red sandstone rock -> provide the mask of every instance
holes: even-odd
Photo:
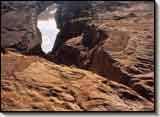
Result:
[[[1,54],[1,69],[2,67],[1,76],[2,87],[1,94],[2,92],[2,97],[1,101],[2,111],[150,111],[154,110],[153,104],[149,101],[141,96],[132,89],[122,84],[111,81],[92,72],[79,69],[73,67],[61,66],[54,63],[38,57],[34,56],[26,56],[12,52],[8,52],[8,54]],[[80,77],[77,77],[79,73]]]

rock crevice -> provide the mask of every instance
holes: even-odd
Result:
[[[4,52],[7,48],[12,48],[21,53],[26,53],[31,55],[29,56],[15,53],[1,54],[2,80],[2,109],[5,111],[11,111],[24,109],[26,111],[82,111],[154,111],[154,105],[154,49],[154,2],[103,2],[105,1],[89,2],[42,2],[38,1],[32,2],[21,2],[3,1],[1,9],[2,14],[1,29],[1,48]],[[36,26],[38,14],[44,10],[48,5],[55,3],[58,5],[55,17],[58,27],[60,31],[58,35],[52,52],[48,55],[44,55],[41,49],[41,34]],[[53,62],[50,62],[45,59],[47,59]],[[24,97],[21,96],[23,93]]]

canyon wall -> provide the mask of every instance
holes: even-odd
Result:
[[[57,24],[58,24],[61,31],[58,36],[53,52],[59,64],[73,65],[77,66],[77,67],[93,71],[114,81],[122,83],[131,87],[149,100],[154,101],[154,86],[153,88],[154,80],[154,17],[154,2],[106,2],[100,1],[102,2],[97,2],[87,5],[82,3],[77,5],[74,3],[69,3],[61,8],[58,13],[58,19]],[[59,19],[67,19],[61,21]],[[79,11],[78,16],[76,11]],[[74,10],[74,5],[76,10]],[[136,76],[141,76],[141,78]],[[76,25],[81,24],[78,26]],[[76,26],[76,28],[73,27]]]
[[[41,46],[41,36],[40,32],[37,27],[37,16],[49,5],[54,2],[40,2],[32,1],[28,2],[22,1],[3,1],[1,5],[1,46],[1,50],[3,50],[6,48],[13,48],[22,53],[27,53],[31,51],[31,49],[33,53],[33,50],[40,51],[41,49],[40,44]]]
[[[48,6],[55,2],[20,2],[4,1],[1,5],[1,49],[11,48],[21,53],[32,53],[31,56],[25,56],[21,54],[13,53],[1,54],[2,62],[1,66],[2,70],[1,79],[2,77],[2,107],[3,111],[12,111],[16,110],[35,111],[39,110],[44,111],[154,111],[154,94],[155,96],[154,87],[154,45],[154,2],[105,2],[101,1],[93,2],[56,2],[58,6],[56,16],[56,21],[60,32],[57,37],[53,51],[48,55],[44,56],[52,61],[51,63],[45,59],[33,55],[41,55],[42,53],[40,46],[41,42],[41,35],[37,27],[37,16]],[[56,60],[56,64],[52,62]]]

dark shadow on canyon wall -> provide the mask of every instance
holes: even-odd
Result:
[[[43,36],[37,27],[38,16],[53,2],[26,2],[21,2],[21,4],[17,4],[13,2],[3,2],[1,10],[2,14],[2,21],[1,32],[2,36],[1,43],[1,47],[4,52],[6,48],[11,48],[20,53],[33,56],[40,56],[58,64],[64,64],[68,66],[73,66],[84,69],[89,70],[116,82],[126,85],[137,92],[143,97],[152,102],[154,102],[154,86],[153,88],[154,80],[154,2],[106,2],[102,1],[92,2],[69,1],[71,2],[57,2],[57,10],[55,16],[57,27],[60,31],[57,36],[53,49],[50,53],[46,55],[42,52],[41,45]],[[43,20],[47,19],[44,15]]]

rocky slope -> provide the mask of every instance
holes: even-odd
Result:
[[[88,15],[82,16],[81,20],[76,21],[77,25],[80,22],[84,24],[83,29],[78,31],[82,32],[77,36],[73,35],[73,38],[62,38],[57,40],[56,50],[55,52],[58,63],[69,65],[75,65],[80,68],[87,69],[95,72],[103,76],[107,77],[111,80],[122,83],[129,86],[151,101],[154,101],[154,17],[154,2],[127,2],[123,3],[111,2],[106,2],[97,4],[92,8],[87,11],[91,11],[94,15],[89,20]],[[66,27],[69,27],[75,23],[67,25],[67,22],[63,21],[66,25]],[[151,74],[146,78],[144,78],[148,73]],[[77,18],[70,18],[70,21],[74,19],[74,20]],[[65,29],[65,24],[62,28],[62,30]],[[86,17],[87,21],[83,22]],[[60,17],[65,18],[65,15]],[[142,77],[137,77],[137,75]]]
[[[36,56],[26,56],[12,52],[8,52],[8,54],[1,54],[1,85],[2,83],[1,90],[2,96],[1,101],[2,111],[153,111],[153,104],[149,101],[141,96],[130,88],[122,84],[111,81],[92,72],[79,69],[73,67],[61,66]]]
[[[2,11],[1,32],[1,49],[6,50],[6,54],[1,52],[1,95],[2,93],[1,105],[2,111],[153,111],[154,109],[154,51],[154,2],[148,2],[93,2],[93,4],[81,2],[56,2],[58,5],[56,19],[60,32],[58,36],[52,53],[48,55],[43,54],[40,47],[41,41],[41,35],[36,25],[38,14],[48,6],[54,2],[9,2],[2,2],[1,13]],[[7,48],[14,49],[20,53],[15,52],[10,52]],[[43,58],[42,56],[50,60],[50,62]],[[25,53],[30,53],[29,55]]]

